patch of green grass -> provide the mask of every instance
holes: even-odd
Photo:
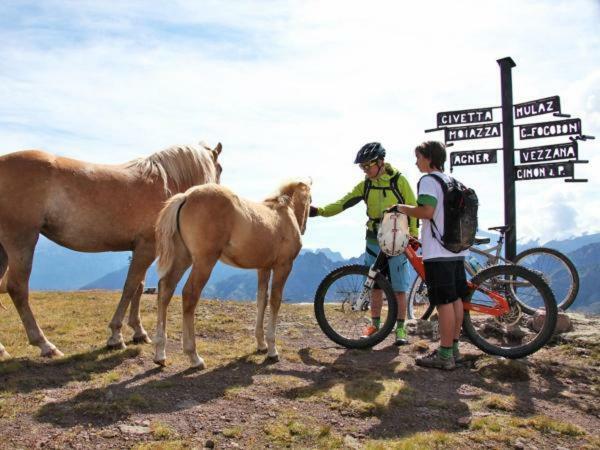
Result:
[[[506,396],[493,394],[485,397],[482,401],[483,405],[488,408],[491,409],[503,411],[514,411],[516,406],[516,400],[514,396]]]
[[[172,439],[177,436],[176,430],[169,425],[158,421],[151,423],[150,427],[152,435],[154,439],[161,440],[167,440]]]
[[[195,448],[192,443],[182,440],[173,440],[171,441],[148,442],[139,444],[133,447],[132,446],[133,450],[182,450],[186,449]]]
[[[244,391],[247,387],[242,385],[232,385],[234,386],[230,386],[225,389],[224,394],[225,398],[229,399],[233,399],[235,398]]]
[[[235,427],[227,428],[223,429],[222,432],[223,436],[230,438],[239,438],[242,434],[242,428],[239,426],[233,426]]]
[[[158,380],[152,383],[153,387],[161,389],[166,389],[175,387],[178,384],[173,381],[169,380]]]
[[[392,399],[396,397],[403,387],[403,383],[398,380],[375,380],[370,377],[361,377],[360,379],[354,380],[344,383],[338,383],[332,386],[327,392],[323,394],[324,398],[330,401],[334,409],[350,409],[362,415],[379,415],[389,408]]]
[[[418,433],[406,438],[390,440],[371,440],[365,443],[364,450],[426,450],[435,449],[458,448],[458,439],[450,433],[434,431],[435,432],[424,432]]]
[[[103,385],[108,385],[112,383],[118,382],[121,378],[121,377],[120,373],[115,370],[102,374],[101,379]]]
[[[20,361],[16,360],[8,360],[6,361],[0,361],[0,375],[5,375],[20,371],[24,369],[24,366]]]
[[[521,437],[531,439],[538,433],[545,434],[553,432],[566,436],[573,437],[585,436],[586,432],[579,427],[570,423],[560,422],[543,415],[539,415],[528,418],[524,418],[505,416],[489,416],[476,419],[472,421],[468,438],[474,442],[481,443],[497,442],[506,445],[513,445],[516,438]]]
[[[272,421],[266,424],[263,429],[268,440],[276,446],[291,447],[323,447],[331,449],[336,448],[341,448],[344,442],[340,436],[332,432],[331,427],[319,425],[314,419],[299,416],[287,413],[280,418]]]
[[[539,415],[531,418],[522,420],[522,424],[518,426],[529,426],[543,433],[554,431],[567,436],[581,436],[586,434],[586,432],[576,425],[566,422],[560,422],[543,415]],[[517,418],[512,420],[518,420]]]

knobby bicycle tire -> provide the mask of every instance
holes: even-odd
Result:
[[[538,269],[537,267],[532,267],[528,264],[524,264],[527,258],[533,256],[549,255],[562,265],[562,269],[568,272],[571,279],[569,283],[569,287],[564,294],[562,290],[559,291],[552,278],[552,274],[546,273],[543,267],[538,268],[542,272],[542,276],[549,285],[555,295],[558,308],[564,311],[570,307],[576,298],[580,285],[579,275],[577,269],[569,258],[559,251],[551,248],[541,247],[534,247],[526,250],[517,254],[514,260],[515,264],[523,266],[530,269]],[[532,311],[534,310],[524,303],[523,307]]]
[[[314,312],[319,326],[326,336],[334,342],[344,347],[354,349],[360,349],[372,347],[385,339],[393,329],[397,316],[397,304],[393,289],[386,277],[379,273],[375,279],[375,286],[383,291],[385,301],[390,298],[393,301],[387,301],[387,305],[388,311],[386,319],[381,325],[379,330],[374,334],[365,338],[350,339],[338,333],[335,328],[328,319],[325,304],[331,289],[334,283],[345,277],[357,276],[366,278],[370,267],[361,265],[347,265],[334,270],[327,275],[321,282],[316,292],[314,302]]]
[[[516,347],[508,347],[496,344],[482,336],[475,327],[470,310],[464,310],[463,331],[473,344],[487,353],[513,359],[529,355],[540,349],[551,337],[555,329],[557,317],[557,308],[555,299],[551,290],[541,277],[533,271],[517,265],[501,265],[491,267],[480,271],[471,281],[477,286],[484,286],[488,280],[510,280],[519,277],[527,281],[537,292],[543,301],[545,315],[543,324],[535,338],[526,344]],[[513,301],[514,308],[521,307],[519,302]],[[480,315],[479,318],[484,318],[493,316]],[[484,291],[480,288],[476,288],[480,293]],[[523,326],[531,326],[529,323]]]

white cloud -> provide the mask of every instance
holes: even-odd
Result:
[[[434,126],[436,111],[499,105],[499,72],[495,59],[511,55],[517,63],[513,76],[515,102],[559,94],[566,111],[583,119],[585,133],[600,136],[598,6],[593,2],[419,2],[269,2],[258,8],[254,2],[177,2],[169,7],[149,2],[58,2],[31,3],[3,2],[0,13],[0,101],[0,133],[4,151],[36,147],[77,158],[103,162],[119,162],[143,155],[172,144],[205,140],[210,143],[223,142],[223,181],[244,196],[258,198],[268,195],[284,177],[312,175],[315,204],[322,204],[338,198],[360,180],[360,172],[351,163],[355,152],[365,141],[380,140],[388,150],[389,160],[415,183],[419,178],[411,149],[424,138],[441,138],[441,134],[425,135],[422,130]],[[588,184],[567,184],[557,180],[517,183],[519,238],[543,233],[549,240],[565,232],[554,215],[543,216],[556,198],[580,211],[569,234],[600,231],[599,185],[592,175],[592,166],[598,167],[597,140],[580,144],[581,153],[591,164],[577,166],[576,175],[591,179]],[[312,220],[304,241],[309,247],[332,247],[348,255],[362,252],[364,212],[358,205],[353,210],[335,218]],[[497,225],[503,222],[501,164],[491,167],[456,168],[455,174],[480,193],[482,227]],[[497,147],[501,143],[480,141],[453,148]],[[539,226],[538,218],[544,216],[549,225]]]

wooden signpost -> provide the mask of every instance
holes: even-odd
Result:
[[[444,131],[444,140],[448,147],[459,141],[490,138],[502,138],[502,148],[464,151],[454,151],[449,154],[451,172],[455,166],[465,166],[497,163],[497,151],[503,151],[504,213],[505,225],[509,226],[506,235],[505,257],[511,261],[516,255],[516,208],[515,181],[554,178],[564,178],[566,182],[585,182],[589,180],[575,178],[575,164],[589,162],[579,159],[577,140],[584,141],[595,137],[583,135],[581,120],[562,113],[559,95],[513,104],[512,93],[512,68],[516,66],[512,58],[508,57],[497,60],[500,67],[501,89],[501,106],[441,112],[437,113],[437,127],[426,131]],[[514,143],[515,129],[519,140],[563,138],[568,135],[570,142],[555,143],[515,149]],[[515,120],[529,118],[547,114],[551,114],[564,120],[558,120],[514,125]],[[494,122],[493,111],[501,108],[502,122]],[[521,165],[515,165],[514,156],[515,150],[519,151]]]

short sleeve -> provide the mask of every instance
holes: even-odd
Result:
[[[425,176],[421,178],[419,183],[417,203],[419,205],[427,205],[435,207],[437,205],[438,197],[436,182],[431,176]]]

